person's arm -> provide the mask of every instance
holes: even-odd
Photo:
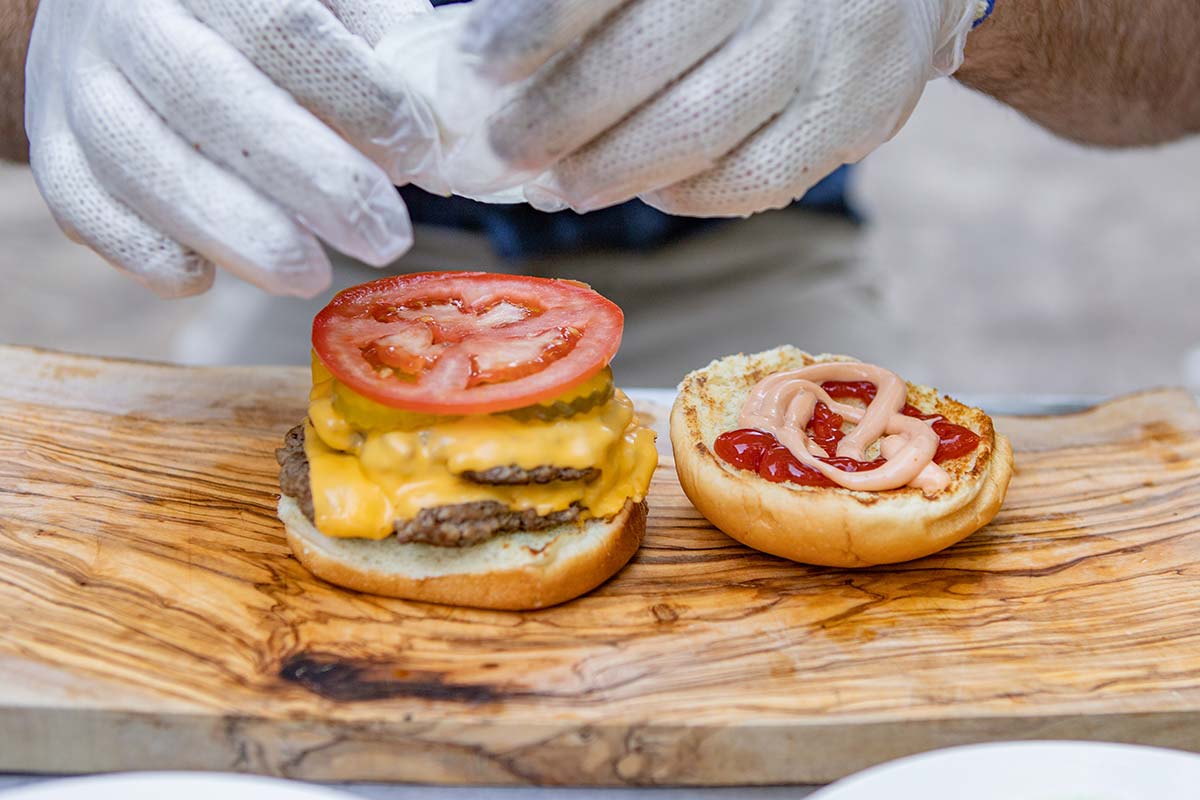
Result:
[[[28,143],[24,127],[24,66],[30,35],[37,6],[37,0],[0,0],[0,159],[23,161],[28,160]]]
[[[969,37],[964,64],[955,76],[968,86],[994,96],[1060,136],[1092,145],[1126,146],[1157,144],[1200,132],[1200,60],[1195,55],[1200,36],[1200,7],[1190,0],[1090,0],[997,0],[995,14]]]

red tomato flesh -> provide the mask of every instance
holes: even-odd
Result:
[[[605,367],[619,348],[624,318],[617,306],[580,282],[477,272],[437,272],[394,276],[353,287],[338,294],[313,320],[313,348],[335,378],[366,397],[390,407],[425,413],[454,415],[494,413],[527,406],[552,398],[580,384]]]

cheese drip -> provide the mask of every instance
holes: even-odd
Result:
[[[520,421],[502,414],[428,418],[410,429],[391,429],[363,417],[357,396],[354,423],[341,410],[350,390],[335,380],[315,358],[304,449],[309,461],[316,528],[328,536],[382,539],[392,534],[395,521],[412,518],[424,508],[480,501],[496,501],[513,510],[534,509],[540,516],[565,509],[578,501],[584,509],[580,518],[608,518],[618,513],[628,500],[643,501],[658,459],[652,431],[637,424],[631,401],[618,389],[610,401],[587,413],[549,422]],[[522,486],[487,486],[462,479],[461,473],[509,465],[530,469],[544,465],[574,468],[598,467],[601,475],[591,482],[574,481]]]
[[[884,491],[908,485],[921,489],[926,495],[934,495],[949,485],[950,477],[933,459],[940,440],[928,422],[900,413],[907,400],[907,385],[897,374],[876,366],[855,362],[829,362],[768,376],[753,387],[740,413],[738,425],[771,433],[802,463],[815,469],[840,486],[858,491]],[[828,454],[808,436],[807,429],[818,401],[857,426],[838,444],[836,456],[865,460],[866,452],[877,440],[886,463],[877,469],[859,472],[847,472],[823,461]],[[869,381],[877,387],[876,398],[864,409],[834,401],[820,384],[827,381]]]

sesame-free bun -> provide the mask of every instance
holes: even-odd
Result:
[[[991,419],[980,410],[956,402],[927,387],[909,384],[908,402],[925,413],[935,413],[978,434],[982,440],[973,453],[941,464],[951,477],[950,485],[931,499],[912,486],[878,493],[773,483],[721,460],[712,449],[718,435],[738,428],[738,414],[752,386],[769,375],[827,361],[855,361],[845,356],[809,354],[787,345],[760,354],[729,356],[689,375],[683,380],[671,415],[670,432],[678,475],[684,492],[703,515],[726,534],[755,549],[803,563],[841,567],[861,567],[907,561],[934,553],[953,545],[988,523],[999,512],[1012,474],[1012,452],[1008,440],[994,431]]]
[[[379,540],[326,537],[306,517],[294,499],[284,494],[278,503],[278,515],[285,525],[288,541],[297,559],[315,575],[337,585],[369,593],[437,603],[493,609],[523,610],[552,606],[590,591],[621,569],[638,549],[645,533],[647,504],[629,502],[613,519],[566,523],[543,531],[503,534],[476,545],[460,548],[398,542],[395,537]]]

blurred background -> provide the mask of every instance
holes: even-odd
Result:
[[[862,229],[862,257],[877,280],[891,318],[877,335],[906,342],[905,355],[889,365],[909,378],[969,395],[1112,395],[1166,384],[1200,388],[1200,233],[1197,217],[1200,139],[1154,150],[1108,152],[1085,149],[1053,138],[1004,107],[946,80],[933,83],[910,123],[896,139],[866,161],[853,177],[853,197],[867,222]],[[61,235],[37,193],[27,168],[0,164],[0,271],[8,285],[0,300],[0,341],[87,353],[192,363],[256,361],[236,344],[256,336],[281,339],[274,361],[307,362],[308,342],[290,331],[254,329],[252,307],[265,300],[222,275],[215,295],[179,301],[160,301]],[[442,231],[418,229],[421,256],[399,262],[402,270],[488,266],[494,259],[482,245],[467,257],[440,257]],[[204,315],[225,321],[222,346],[214,346],[189,323]],[[295,330],[303,330],[328,295],[313,302],[274,300],[294,308]],[[638,381],[669,387],[697,363],[662,363],[661,376]],[[341,283],[357,282],[371,275],[344,269]]]

